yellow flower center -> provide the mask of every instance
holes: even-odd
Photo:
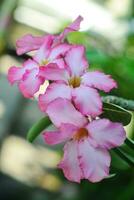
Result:
[[[40,64],[40,66],[45,65],[47,65],[49,62],[49,60],[45,59],[46,60],[42,60]]]
[[[73,138],[74,140],[78,140],[78,141],[86,137],[88,137],[89,133],[88,135],[88,132],[86,128],[81,128],[74,134]]]
[[[71,78],[70,78],[68,82],[70,86],[72,86],[74,88],[79,87],[81,82],[81,78],[76,76],[75,76]]]

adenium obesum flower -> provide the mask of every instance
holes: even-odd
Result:
[[[49,34],[42,36],[33,36],[30,34],[28,34],[17,40],[16,44],[17,50],[17,54],[20,55],[34,50],[38,50],[42,45],[46,39],[46,37],[51,37],[51,46],[53,47],[64,42],[64,40],[68,33],[76,31],[78,31],[80,27],[80,24],[83,19],[81,16],[79,16],[69,25],[58,35],[53,35]]]
[[[110,76],[98,71],[88,71],[88,62],[85,56],[85,48],[81,45],[73,45],[63,41],[69,32],[80,30],[80,24],[83,19],[80,15],[73,23],[66,27],[62,33],[58,35],[54,35],[48,34],[41,37],[35,37],[29,34],[23,37],[17,41],[17,51],[18,55],[36,50],[35,55],[23,63],[21,67],[14,66],[9,69],[8,74],[8,79],[11,84],[17,83],[20,90],[26,98],[30,98],[34,97],[34,94],[39,91],[41,85],[43,85],[46,80],[52,81],[44,93],[39,96],[39,108],[48,115],[55,127],[55,130],[51,131],[44,131],[44,138],[47,144],[52,145],[57,144],[62,142],[66,142],[64,149],[64,155],[62,160],[59,164],[59,166],[63,171],[66,178],[72,181],[78,182],[82,179],[87,179],[93,182],[97,182],[108,176],[111,158],[108,150],[121,145],[125,139],[125,133],[122,124],[112,122],[107,119],[101,119],[98,117],[103,111],[103,107],[101,98],[98,92],[100,90],[107,92],[114,88],[117,88],[117,84]]]
[[[106,92],[109,92],[112,88],[116,88],[117,86],[116,82],[108,75],[105,75],[104,73],[97,71],[93,71],[91,72],[87,71],[88,67],[88,63],[85,57],[85,50],[84,46],[80,45],[73,45],[65,55],[64,59],[67,66],[63,69],[59,68],[56,64],[52,67],[47,66],[45,69],[41,67],[42,76],[43,76],[48,80],[54,81],[53,83],[49,85],[45,93],[39,96],[39,105],[42,111],[46,112],[47,104],[50,102],[59,97],[65,98],[70,100],[73,101],[76,107],[81,113],[85,115],[89,115],[93,117],[100,115],[102,112],[102,102],[97,90],[96,89],[102,90]]]
[[[47,39],[41,47],[37,52],[33,59],[30,59],[24,62],[22,67],[18,67],[14,66],[9,69],[8,74],[8,79],[11,84],[17,82],[19,86],[19,88],[23,95],[28,98],[32,98],[37,91],[39,90],[40,86],[40,85],[44,83],[45,79],[42,75],[40,71],[40,67],[41,67],[45,69],[46,65],[50,67],[54,65],[51,63],[56,63],[60,68],[60,66],[64,67],[64,60],[60,56],[64,55],[64,54],[70,47],[70,45],[66,44],[64,44],[58,45],[52,48],[49,48],[49,38],[47,38]]]
[[[8,79],[11,84],[17,82],[20,90],[25,97],[28,98],[32,98],[37,91],[39,90],[40,86],[44,83],[45,79],[42,75],[40,69],[40,67],[44,68],[47,66],[52,67],[54,62],[55,63],[60,67],[64,69],[65,65],[63,58],[63,57],[67,50],[72,46],[66,43],[63,43],[65,37],[69,32],[76,31],[80,28],[80,23],[83,19],[80,15],[74,22],[64,29],[64,30],[60,35],[56,36],[48,34],[48,35],[41,37],[34,37],[30,35],[27,35],[17,41],[17,52],[19,55],[30,51],[37,50],[35,56],[32,57],[34,58],[28,60],[23,63],[22,67],[17,68],[19,67],[14,66],[9,69],[8,74]]]
[[[114,123],[106,119],[101,119],[93,120],[89,119],[84,116],[78,111],[74,107],[69,100],[60,98],[57,99],[50,103],[47,108],[46,112],[51,119],[54,125],[59,128],[52,131],[45,131],[43,135],[46,143],[50,145],[60,144],[58,143],[66,142],[64,149],[64,154],[63,158],[59,164],[58,167],[62,169],[66,178],[71,181],[78,182],[82,179],[87,179],[92,182],[97,182],[101,180],[109,175],[109,170],[111,159],[108,150],[115,147],[120,146],[124,141],[126,136],[122,124],[118,123]]]

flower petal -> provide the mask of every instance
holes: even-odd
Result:
[[[14,67],[9,68],[8,73],[8,79],[11,84],[12,84],[19,81],[23,78],[23,76],[26,71],[26,70],[30,70],[34,68],[37,68],[38,66],[36,62],[30,59],[28,59],[28,60],[24,62],[22,67],[18,67],[12,66]]]
[[[110,121],[107,119],[101,119],[99,120],[95,120],[91,122],[91,123],[87,125],[87,128],[91,137],[91,140],[95,141],[94,143],[94,145],[96,141],[96,145],[94,146],[97,146],[108,149],[122,145],[126,137],[125,131],[122,124],[118,123],[114,123]]]
[[[69,74],[68,74],[67,70],[59,68],[57,65],[58,64],[51,63],[53,64],[50,64],[44,67],[40,67],[40,73],[39,71],[40,76],[41,76],[47,79],[47,80],[58,81],[62,81],[66,83],[69,78]]]
[[[83,19],[83,17],[79,15],[70,25],[66,28],[65,29],[69,28],[73,30],[74,31],[78,31],[80,28],[80,24]]]
[[[42,111],[45,112],[48,104],[52,101],[56,99],[57,98],[61,97],[62,98],[69,99],[70,101],[71,97],[71,89],[70,87],[66,85],[61,83],[62,84],[57,83],[54,83],[50,84],[47,88],[45,93],[40,95],[39,98],[39,106]]]
[[[47,36],[36,37],[31,35],[32,34],[29,34],[25,35],[21,38],[18,40],[17,40],[16,44],[17,50],[17,54],[20,55],[34,50],[39,49],[43,42],[44,42],[44,38]]]
[[[12,66],[14,67],[10,67],[8,71],[8,80],[10,83],[11,84],[15,83],[16,82],[21,80],[23,76],[25,70],[23,68]]]
[[[65,140],[69,140],[73,134],[77,129],[78,128],[69,124],[62,124],[59,130],[57,131],[45,131],[43,134],[45,141],[47,144],[52,145],[58,144],[67,141]]]
[[[72,124],[78,127],[81,127],[87,123],[87,119],[79,112],[78,112],[69,100],[60,98],[57,98],[57,99],[50,103],[47,107],[46,113],[47,113],[51,120],[54,124],[56,127],[60,127],[62,123]]]
[[[58,67],[64,69],[66,68],[66,64],[63,58],[58,58],[54,60],[53,63],[57,64]]]
[[[45,141],[48,145],[54,145],[58,144],[62,142],[62,139],[64,142],[64,139],[60,132],[61,131],[56,130],[58,131],[47,131],[43,132],[43,137]]]
[[[38,77],[38,69],[34,69],[30,71],[28,71],[24,74],[23,79],[19,84],[19,88],[22,93],[24,96],[24,97],[28,98],[32,98],[34,95],[39,89],[41,84],[44,84],[42,83],[46,80],[43,80],[43,78]]]
[[[39,49],[36,53],[34,57],[34,60],[41,64],[42,63],[46,61],[48,62],[48,56],[50,52],[51,47],[53,40],[53,36],[51,35],[47,35],[44,39],[44,41]]]
[[[82,75],[85,70],[87,69],[88,65],[88,63],[85,57],[85,50],[84,46],[80,45],[76,45],[78,46],[73,46],[67,53],[65,57],[65,61],[69,69],[71,76],[78,76]]]
[[[78,152],[78,146],[77,142],[72,140],[72,141],[69,142],[65,144],[64,149],[64,156],[62,160],[59,164],[58,167],[63,170],[65,176],[68,180],[72,181],[77,182],[79,183],[82,177],[82,173],[80,167],[79,168]]]
[[[35,68],[38,68],[39,66],[37,62],[31,59],[29,59],[23,63],[23,65],[26,71],[27,70],[31,70]]]
[[[82,83],[85,85],[96,88],[102,90],[106,92],[109,92],[111,89],[116,88],[117,88],[117,84],[110,76],[98,71],[93,71],[95,72],[89,72],[85,73],[82,77]]]
[[[98,182],[102,180],[104,178],[108,176],[109,172],[109,168],[111,160],[110,155],[107,150],[106,150],[102,148],[93,148],[88,140],[89,139],[85,139],[80,141],[78,146],[79,158],[80,166],[83,173],[83,178],[87,179],[92,182]]]
[[[55,44],[57,44],[63,42],[68,33],[72,32],[77,31],[80,29],[80,24],[83,19],[83,17],[79,16],[71,23],[71,24],[66,27],[60,35],[55,38],[54,43]]]
[[[64,55],[71,47],[71,45],[67,44],[64,43],[64,44],[57,45],[51,49],[49,56],[49,60],[52,61],[57,58],[57,57],[61,55],[64,56]]]
[[[102,102],[100,97],[98,93],[95,89],[94,89],[86,86],[80,85],[82,86],[73,89],[72,92],[73,100],[75,104],[75,105],[80,112],[85,115],[89,115],[93,117],[95,117],[101,114],[102,112]]]

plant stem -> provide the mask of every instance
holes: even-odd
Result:
[[[30,142],[33,142],[38,135],[52,123],[48,117],[45,117],[41,119],[32,126],[28,132],[27,136],[27,140]]]

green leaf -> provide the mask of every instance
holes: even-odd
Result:
[[[134,141],[128,138],[127,137],[125,141],[126,145],[128,145],[133,151],[134,149]]]
[[[111,148],[110,153],[112,158],[111,163],[111,169],[126,170],[130,169],[130,167],[128,163],[123,160],[123,159],[119,157],[117,153],[114,153],[116,152],[112,149]]]
[[[47,117],[45,117],[41,119],[36,123],[32,126],[28,132],[27,136],[27,140],[30,142],[33,142],[38,135],[51,124],[51,122],[49,118]]]
[[[86,37],[84,36],[86,36],[84,32],[79,32],[75,31],[77,32],[72,32],[68,34],[67,39],[69,43],[74,44],[81,44],[85,45],[86,41]]]
[[[107,118],[112,121],[114,122],[118,122],[123,124],[125,126],[129,124],[131,120],[132,115],[131,114],[130,112],[124,109],[119,106],[113,104],[107,103],[103,103],[103,112],[100,116],[100,118]]]
[[[134,167],[134,159],[131,155],[127,153],[122,149],[120,148],[122,147],[119,147],[112,150],[118,155],[118,156],[132,167]]]

